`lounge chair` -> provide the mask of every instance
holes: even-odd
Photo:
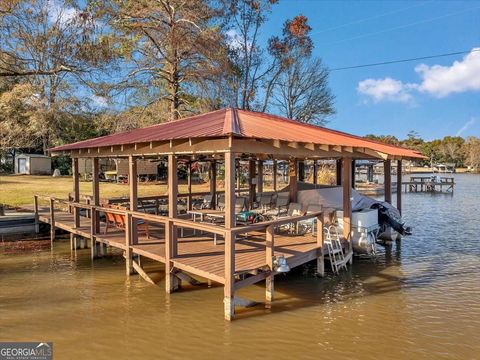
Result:
[[[225,208],[225,195],[223,194],[219,194],[217,198],[216,208],[219,210],[224,210]]]
[[[316,227],[315,229],[316,222],[316,217],[298,222],[297,228],[298,232],[305,233],[311,230],[312,234],[315,234]],[[307,206],[306,215],[314,213],[317,213],[322,211],[322,206],[320,205],[315,204],[311,204]]]
[[[287,193],[278,193],[276,200],[272,209],[265,211],[264,215],[268,217],[275,218],[277,218],[287,213],[288,211],[288,207],[290,202],[289,199],[289,194]]]
[[[271,209],[272,205],[272,193],[260,193],[259,196],[258,202],[255,203],[256,207],[252,211],[263,213]]]
[[[126,226],[126,219],[125,215],[112,212],[109,212],[107,208],[104,212],[106,217],[106,225],[104,230],[104,234],[107,234],[110,227],[112,227],[120,229],[125,230]],[[137,220],[137,228],[139,232],[141,231],[145,233],[147,238],[150,239],[148,222],[141,220]],[[115,207],[111,206],[112,209],[119,209],[119,207]]]

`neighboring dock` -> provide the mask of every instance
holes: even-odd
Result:
[[[441,193],[453,193],[455,185],[454,177],[428,176],[412,176],[409,181],[402,183],[405,192],[418,192]]]

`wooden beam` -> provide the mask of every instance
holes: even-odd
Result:
[[[154,285],[156,284],[150,276],[145,272],[141,266],[134,261],[132,262],[133,268],[143,279],[149,283]]]
[[[297,160],[295,159],[290,159],[288,167],[289,177],[289,190],[290,202],[296,202],[297,200],[297,192],[298,188],[297,184],[298,174]]]
[[[216,160],[212,160],[210,164],[210,193],[212,196],[212,207],[214,208],[216,207],[217,197],[216,183],[217,177],[217,164]]]
[[[179,279],[173,275],[173,263],[171,259],[175,258],[177,254],[177,229],[172,220],[169,220],[166,225],[165,236],[165,268],[166,292],[170,293],[176,290],[179,286]],[[177,200],[178,192],[178,167],[176,155],[170,154],[168,157],[168,215],[170,219],[176,218],[178,214]]]
[[[77,203],[79,202],[80,198],[79,174],[79,162],[78,158],[72,158],[72,167],[73,189],[73,198],[72,200]],[[80,226],[80,215],[79,208],[75,207],[73,208],[74,222],[74,228],[76,228]]]
[[[391,161],[389,160],[385,160],[384,163],[384,183],[385,201],[391,204],[392,202],[392,194],[391,173]]]
[[[225,238],[225,273],[224,296],[224,313],[225,319],[229,321],[233,320],[235,312],[235,305],[234,301],[235,289],[235,280],[234,276],[235,270],[235,236],[231,232],[227,232]]]
[[[344,229],[343,234],[345,238],[349,244],[349,249],[352,249],[351,232],[351,220],[352,216],[351,195],[351,173],[352,163],[351,159],[347,158],[343,158],[342,162],[342,166],[343,188],[343,224]]]
[[[263,160],[259,159],[257,165],[257,188],[258,193],[262,193],[263,191]]]
[[[402,211],[402,160],[398,160],[397,163],[397,178],[396,193],[397,199],[396,206],[400,213],[401,215]]]
[[[317,185],[318,181],[318,164],[317,160],[314,160],[313,163],[313,184]]]
[[[53,242],[55,238],[55,219],[54,198],[50,198],[49,204],[50,206],[50,232],[51,248],[53,248]]]
[[[321,214],[321,215],[317,217],[316,221],[317,241],[317,274],[322,277],[324,277],[325,273],[324,258],[324,254],[323,250],[324,244],[324,228],[323,230],[324,224],[324,213]]]
[[[256,185],[255,185],[253,180],[255,177],[256,172],[255,167],[255,160],[251,159],[250,158],[249,163],[248,179],[249,197],[249,209],[252,209],[254,203],[256,198]]]
[[[129,209],[132,211],[138,211],[138,183],[137,160],[135,157],[130,155],[128,159],[129,169],[128,179],[129,183]],[[137,221],[134,219],[130,227],[131,235],[131,240],[132,244],[138,244],[138,236]]]
[[[270,225],[266,230],[266,263],[270,269],[270,274],[266,278],[266,299],[267,303],[273,302],[274,298],[274,278],[273,259],[275,255],[274,232],[274,226]]]
[[[273,161],[272,176],[273,185],[273,189],[276,193],[277,189],[277,161],[275,158]]]
[[[355,185],[356,179],[355,180],[356,165],[356,161],[354,160],[350,161],[352,162],[352,171],[351,178],[352,180],[351,184],[353,189],[355,189]]]
[[[188,194],[187,203],[187,208],[188,210],[192,210],[192,172],[193,174],[192,167],[192,163],[190,160],[187,165],[187,190]]]
[[[92,195],[93,205],[98,206],[100,205],[100,197],[99,178],[99,174],[100,170],[99,165],[99,158],[95,157],[96,158],[92,158]],[[95,221],[95,233],[98,233],[100,230],[100,226],[99,213],[95,212],[96,216]]]
[[[235,153],[229,152],[225,154],[225,227],[228,229],[235,227]]]

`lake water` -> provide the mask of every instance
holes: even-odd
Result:
[[[276,280],[276,300],[269,310],[263,303],[254,308],[238,312],[237,320],[230,323],[223,320],[223,287],[190,288],[170,295],[165,294],[163,280],[158,287],[146,283],[137,276],[125,279],[123,259],[118,254],[91,263],[89,250],[78,251],[76,260],[72,258],[67,242],[56,242],[53,252],[42,251],[0,256],[0,341],[53,341],[55,359],[154,359],[320,359],[480,359],[480,345],[478,337],[480,329],[480,176],[457,174],[455,194],[404,194],[404,217],[414,230],[414,234],[404,239],[398,249],[395,245],[390,249],[380,247],[376,261],[355,259],[353,268],[337,277],[315,278],[311,268],[302,268]],[[264,289],[261,284],[241,290],[239,296],[260,301],[264,300]]]

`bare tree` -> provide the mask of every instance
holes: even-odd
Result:
[[[334,98],[328,86],[328,70],[322,66],[321,59],[314,59],[305,58],[301,59],[296,59],[285,71],[281,73],[277,81],[273,96],[272,105],[278,108],[281,114],[288,118],[307,123],[314,123],[318,125],[322,125],[326,123],[325,117],[335,112],[333,105]]]
[[[464,149],[466,158],[465,162],[468,166],[472,167],[474,171],[480,171],[480,138],[474,137],[473,136],[468,138],[464,145]]]
[[[254,103],[258,98],[259,89],[262,85],[268,75],[270,75],[277,65],[274,59],[269,59],[266,53],[259,44],[260,29],[266,20],[272,6],[278,2],[277,0],[234,0],[229,2],[230,28],[227,33],[230,50],[230,60],[232,71],[232,75],[230,81],[234,99],[235,106],[242,109],[252,110],[260,105]]]

